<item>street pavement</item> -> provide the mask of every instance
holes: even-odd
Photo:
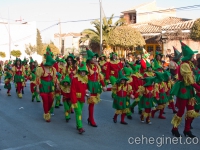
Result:
[[[118,122],[115,124],[112,119],[115,111],[112,107],[111,93],[109,92],[102,93],[101,98],[102,100],[99,104],[95,105],[95,120],[98,126],[97,128],[91,126],[87,124],[88,111],[86,103],[83,109],[83,126],[86,132],[81,135],[76,130],[75,114],[71,114],[71,120],[67,123],[64,117],[64,110],[63,106],[55,110],[50,123],[45,122],[43,119],[43,111],[42,102],[38,103],[36,102],[31,102],[31,95],[29,82],[26,88],[22,99],[19,99],[16,94],[14,86],[12,84],[11,97],[8,97],[6,93],[6,89],[3,88],[3,84],[0,85],[1,90],[0,93],[0,150],[63,150],[67,149],[74,150],[95,150],[93,149],[109,150],[113,149],[118,150],[129,150],[136,149],[140,150],[147,149],[155,149],[172,150],[177,149],[186,150],[188,149],[199,150],[200,146],[197,142],[198,139],[193,140],[189,139],[187,144],[186,139],[183,134],[184,124],[184,116],[180,126],[179,131],[183,135],[182,139],[176,139],[172,137],[171,130],[172,126],[170,122],[173,116],[172,110],[165,108],[165,115],[167,119],[164,120],[158,119],[158,113],[155,114],[155,118],[151,118],[152,124],[150,125],[140,122],[140,116],[138,113],[137,108],[135,108],[135,113],[132,115],[133,119],[129,120],[126,118],[128,125],[124,125],[120,124],[120,116],[118,116]],[[194,120],[192,132],[200,139],[200,117]]]

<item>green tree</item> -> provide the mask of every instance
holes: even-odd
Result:
[[[1,52],[0,50],[0,57],[5,58],[6,56],[5,52]]]
[[[43,53],[43,45],[41,35],[39,30],[37,28],[37,35],[36,39],[37,45],[37,53],[40,55],[44,54]]]
[[[196,20],[193,25],[191,29],[190,36],[192,40],[196,41],[200,41],[200,18]]]
[[[26,47],[25,52],[25,53],[30,56],[36,52],[37,52],[37,47],[36,46],[32,46],[29,42],[29,44],[24,46]]]
[[[100,31],[101,25],[100,27],[100,22],[99,20],[96,20],[91,22],[91,24],[95,26],[93,27],[96,29],[87,29],[83,30],[81,34],[84,36],[80,39],[80,43],[83,43],[89,40],[89,46],[93,51],[97,52],[98,51],[99,53],[100,41]],[[103,48],[103,49],[109,45],[108,41],[109,39],[109,34],[118,26],[126,25],[124,24],[126,23],[125,20],[122,18],[120,19],[113,24],[113,19],[114,15],[112,15],[109,19],[105,18],[103,18],[102,29]]]

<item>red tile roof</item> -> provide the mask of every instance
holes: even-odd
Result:
[[[187,21],[175,24],[164,26],[162,27],[162,31],[166,31],[179,30],[179,29],[184,30],[190,30],[192,27],[195,21],[196,20],[189,20],[191,21]]]
[[[68,34],[64,33],[62,35],[61,33],[61,37],[71,36],[76,37],[80,37],[82,35],[79,33],[74,33],[70,32],[72,33],[66,33]],[[54,39],[55,38],[60,36],[60,34],[59,33],[55,33],[54,35]]]

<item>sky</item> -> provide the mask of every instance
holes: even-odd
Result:
[[[38,29],[42,31],[41,34],[44,42],[46,42],[53,39],[53,35],[60,32],[59,25],[56,24],[61,20],[61,33],[76,32],[80,32],[87,28],[92,28],[91,21],[85,21],[81,22],[80,20],[84,20],[95,19],[99,18],[100,14],[99,0],[0,0],[0,21],[4,21],[7,22],[9,17],[11,23],[21,18],[25,22],[36,21]],[[125,10],[128,10],[133,7],[144,3],[154,1],[152,0],[102,0],[102,6],[106,17],[110,17],[113,13],[115,17],[116,16],[120,16],[121,12]],[[175,8],[196,5],[200,5],[200,1],[198,0],[156,0],[157,6],[165,8]],[[177,17],[193,19],[200,18],[200,6],[199,8],[188,10],[177,11]],[[79,21],[77,22],[70,23],[66,21]],[[43,29],[48,29],[44,31]]]

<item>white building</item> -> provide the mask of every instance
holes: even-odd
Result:
[[[73,51],[74,49],[75,53],[79,51],[79,41],[81,37],[81,34],[79,33],[69,33],[65,34],[67,33],[61,34],[57,33],[55,34],[54,35],[54,43],[59,49],[60,51],[62,47],[63,44],[64,48],[64,54],[68,54],[68,53]]]
[[[30,43],[32,45],[36,45],[36,37],[37,33],[36,28],[36,22],[15,23],[10,23],[10,25],[6,22],[1,22],[0,20],[0,51],[5,52],[6,54],[6,58],[3,58],[3,60],[8,60],[10,57],[10,50],[20,50],[22,54],[19,58],[24,59],[24,57],[28,58],[28,57],[25,52],[25,45]],[[10,42],[11,47],[9,50],[9,25],[10,27]],[[40,62],[40,59],[38,60],[37,54],[32,57],[37,57],[37,60]],[[11,56],[11,59],[15,59],[15,57]],[[36,58],[32,58],[35,59],[36,59]],[[2,61],[2,58],[1,59]]]

